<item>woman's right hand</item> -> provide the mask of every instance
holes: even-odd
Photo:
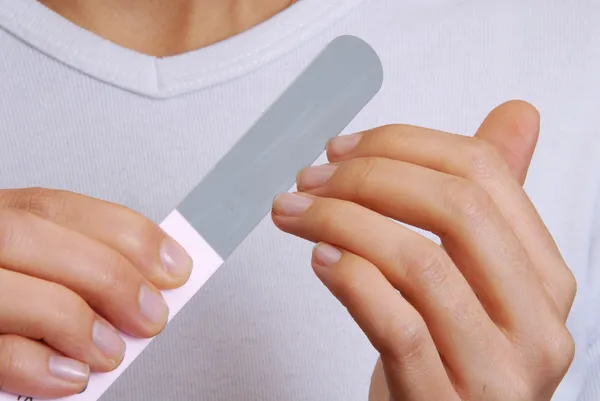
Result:
[[[167,323],[168,309],[158,289],[178,288],[188,280],[193,263],[184,250],[152,221],[123,206],[64,191],[29,188],[23,189],[0,190],[0,389],[7,392],[42,398],[62,397],[82,392],[87,384],[90,371],[106,372],[115,369],[124,358],[125,344],[115,329],[137,337],[152,337],[159,333]]]

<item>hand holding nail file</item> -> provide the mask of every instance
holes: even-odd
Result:
[[[180,289],[162,292],[170,309],[169,321],[183,307],[268,213],[275,195],[288,190],[293,185],[297,172],[302,168],[313,163],[323,151],[327,142],[340,133],[381,87],[383,76],[381,64],[376,54],[363,40],[350,36],[342,36],[331,42],[196,187],[160,225],[163,230],[181,244],[193,259],[194,269],[188,282]],[[60,399],[74,401],[96,401],[148,345],[152,339],[139,339],[122,334],[127,350],[122,364],[113,372],[92,375],[86,390],[81,394]],[[0,392],[0,401],[34,401],[30,398]]]

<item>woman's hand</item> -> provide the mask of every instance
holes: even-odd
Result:
[[[68,192],[39,189],[0,190],[0,390],[35,397],[61,397],[81,392],[86,387],[90,370],[103,372],[115,369],[123,360],[125,345],[115,328],[134,336],[150,337],[159,333],[167,323],[168,309],[158,289],[174,288],[182,285],[191,273],[191,260],[182,248],[151,221],[124,207]]]
[[[539,117],[536,110],[523,102],[510,102],[492,111],[474,138],[405,126],[387,126],[356,135],[337,137],[328,146],[329,165],[305,169],[298,175],[299,194],[282,194],[274,202],[273,221],[284,231],[318,243],[311,262],[318,277],[346,307],[380,353],[384,374],[375,371],[371,399],[375,401],[472,400],[549,401],[572,361],[575,345],[565,325],[575,294],[577,284],[522,186],[537,139]],[[442,247],[396,221],[432,232],[441,239]]]

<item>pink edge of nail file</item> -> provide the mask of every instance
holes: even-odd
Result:
[[[268,213],[275,195],[288,190],[293,185],[297,172],[302,168],[313,163],[323,152],[328,141],[339,134],[380,89],[383,79],[382,66],[375,52],[362,40],[352,36],[342,36],[333,40],[258,120],[252,127],[218,163],[176,209],[172,211],[160,225],[163,230],[181,244],[192,257],[194,268],[189,280],[182,288],[162,292],[170,310],[169,321],[174,317]],[[106,373],[92,374],[86,390],[80,394],[55,400],[68,401],[97,401],[113,383],[142,352],[153,339],[141,339],[123,335],[127,348],[123,362],[116,370]],[[37,401],[29,397],[0,392],[0,401]]]

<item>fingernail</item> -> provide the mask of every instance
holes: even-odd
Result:
[[[342,254],[337,248],[325,243],[321,243],[316,245],[313,252],[314,262],[320,265],[325,267],[330,266],[336,263],[341,259]]]
[[[74,382],[88,382],[90,371],[89,366],[78,361],[61,356],[53,355],[49,359],[48,366],[50,373],[54,376],[63,380]]]
[[[160,250],[160,254],[163,266],[168,273],[178,277],[187,276],[192,267],[192,260],[185,250],[174,240],[169,237],[164,237]]]
[[[273,207],[273,213],[291,217],[300,215],[308,209],[312,203],[312,199],[308,197],[292,193],[286,193],[276,196]]]
[[[168,308],[162,296],[154,291],[145,284],[141,286],[139,297],[140,308],[143,315],[154,324],[162,324],[168,318]]]
[[[297,184],[299,189],[303,190],[307,190],[316,188],[321,186],[327,182],[333,174],[338,167],[334,165],[323,165],[321,166],[316,166],[307,168],[302,171],[299,176]]]
[[[338,156],[344,155],[350,152],[355,148],[362,138],[362,134],[356,133],[357,134],[346,135],[342,135],[335,138],[330,141],[329,148],[330,152]]]
[[[93,326],[93,341],[96,346],[105,356],[116,364],[120,363],[123,358],[125,350],[125,343],[118,334],[110,327],[104,323],[96,319]]]

